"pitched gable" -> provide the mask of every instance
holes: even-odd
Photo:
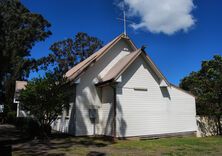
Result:
[[[123,72],[134,62],[137,57],[141,55],[145,61],[150,67],[162,82],[163,80],[169,87],[170,85],[170,84],[167,80],[158,69],[149,57],[144,50],[140,49],[135,50],[137,51],[132,52],[121,59],[113,66],[101,80],[97,85],[105,84],[107,82],[116,81]]]
[[[173,86],[173,87],[178,89],[178,87],[175,87],[170,83],[168,81],[161,72],[148,55],[143,49],[137,49],[135,45],[129,37],[124,35],[125,34],[121,34],[118,36],[99,50],[83,61],[78,64],[68,71],[65,75],[70,81],[76,80],[86,69],[99,60],[112,48],[122,39],[127,42],[127,46],[128,44],[133,50],[133,52],[131,52],[116,62],[115,62],[113,66],[108,68],[108,71],[104,70],[105,72],[100,73],[100,75],[98,75],[100,80],[99,81],[96,85],[98,86],[106,83],[107,82],[112,82],[116,81],[119,77],[134,61],[138,56],[142,55],[145,61],[150,67],[158,77],[160,80],[159,84],[161,87],[161,85],[165,87],[168,86]]]
[[[123,34],[122,34],[118,36],[99,50],[83,61],[78,64],[68,71],[67,71],[65,75],[69,80],[73,80],[77,78],[82,72],[94,62],[98,61],[101,57],[109,51],[109,49],[110,49],[123,38],[127,40],[134,50],[136,47],[132,41],[126,36]]]
[[[140,56],[141,50],[139,49],[137,50],[133,52],[132,52],[121,59],[114,65],[102,79],[102,82],[106,82],[112,80],[116,80],[123,71],[125,71],[125,70],[128,66],[129,65],[136,59],[139,54]]]

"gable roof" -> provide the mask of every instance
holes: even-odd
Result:
[[[150,65],[151,69],[155,72],[158,77],[165,81],[168,86],[170,86],[171,85],[163,75],[152,61],[150,58],[143,49],[137,49],[136,51],[132,52],[129,54],[125,56],[116,63],[107,73],[101,80],[97,85],[102,85],[108,82],[114,81],[118,79],[121,74],[135,61],[138,56],[142,55],[146,62]]]
[[[155,73],[171,87],[175,87],[174,88],[179,90],[192,96],[195,98],[197,98],[191,92],[184,90],[181,88],[173,84],[168,82],[167,80],[159,70],[150,58],[146,53],[144,50],[140,49],[136,50],[137,51],[132,52],[121,59],[113,66],[101,80],[100,82],[95,85],[98,86],[102,86],[106,84],[111,82],[115,82],[128,67],[135,61],[138,56],[142,55],[145,59],[151,66],[151,69],[154,70]]]
[[[168,81],[157,67],[152,60],[144,50],[145,49],[137,49],[135,45],[129,37],[123,34],[121,34],[115,38],[114,39],[99,50],[83,61],[79,63],[72,68],[68,71],[66,72],[65,76],[71,81],[76,79],[80,75],[92,64],[97,61],[105,54],[118,42],[122,39],[124,39],[129,42],[132,47],[135,51],[127,55],[118,61],[108,72],[101,80],[100,82],[95,85],[97,85],[106,84],[104,83],[111,82],[117,80],[122,73],[131,65],[138,56],[142,55],[150,66],[153,71],[163,80],[165,81],[168,86],[171,86],[184,92],[194,97],[196,97],[194,95],[168,82]]]
[[[67,71],[65,75],[68,79],[69,80],[73,80],[77,78],[83,71],[93,63],[97,61],[111,48],[119,41],[122,39],[126,39],[131,45],[134,50],[136,50],[137,49],[135,45],[128,37],[123,34],[121,34],[114,39],[99,50],[93,54],[83,61],[79,63],[72,68],[68,71]]]
[[[117,79],[118,79],[118,78],[128,67],[137,57],[138,56],[141,54],[141,49],[139,49],[137,50],[133,52],[132,52],[121,59],[113,66],[101,80],[102,83],[107,82],[113,80],[113,81]]]

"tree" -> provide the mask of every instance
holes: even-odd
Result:
[[[201,69],[197,72],[193,72],[188,76],[182,79],[180,85],[180,87],[186,90],[190,91],[197,97],[196,101],[197,105],[197,114],[202,115],[204,115],[215,116],[217,120],[218,130],[218,134],[222,135],[221,116],[222,118],[222,57],[219,55],[215,55],[212,60],[202,62]]]
[[[39,14],[31,13],[25,6],[21,4],[19,0],[1,0],[0,3],[0,55],[0,102],[6,104],[5,107],[9,109],[12,107],[14,90],[15,80],[19,79],[20,81],[30,74],[29,73],[30,69],[34,69],[38,64],[36,60],[30,58],[30,49],[34,46],[36,42],[41,41],[48,37],[52,33],[47,29],[50,27],[50,23],[46,20]]]
[[[38,78],[34,79],[28,83],[25,90],[22,90],[21,94],[19,99],[22,105],[22,109],[29,113],[39,120],[40,124],[48,130],[51,124],[51,123],[57,119],[58,115],[62,114],[63,110],[67,109],[69,106],[70,99],[72,93],[69,87],[69,83],[64,76],[65,72],[81,61],[87,58],[102,46],[102,42],[97,38],[88,36],[86,33],[78,33],[74,39],[68,39],[54,43],[50,48],[54,52],[46,57],[41,58],[39,62],[44,65],[43,69],[48,69],[52,72],[46,72],[46,75],[42,78]],[[51,67],[52,64],[53,70]]]
[[[96,51],[102,47],[102,41],[95,37],[90,36],[85,33],[81,32],[80,32],[76,34],[74,38],[69,38],[65,40],[59,41],[51,45],[50,50],[54,53],[49,54],[47,57],[42,58],[42,62],[45,62],[46,65],[53,64],[55,68],[57,68],[59,72],[64,74],[67,71],[78,63],[84,60],[91,55]]]
[[[55,73],[47,72],[44,78],[36,78],[31,81],[29,81],[27,85],[25,90],[22,90],[20,94],[19,99],[20,100],[22,109],[29,113],[29,114],[34,116],[40,123],[47,133],[51,132],[50,124],[57,119],[58,115],[61,115],[64,109],[68,110],[70,99],[71,89],[69,89],[69,83],[67,83],[67,79],[64,77]]]

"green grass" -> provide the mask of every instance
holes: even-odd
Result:
[[[172,138],[167,138],[152,140],[119,140],[115,143],[104,140],[100,138],[78,137],[52,138],[49,143],[45,144],[37,142],[29,142],[13,146],[13,155],[48,155],[67,155],[65,156],[77,155],[84,156],[93,151],[104,153],[111,156],[150,156],[154,155],[173,156],[181,156],[188,155],[197,156],[222,155],[222,137],[217,136],[213,137],[199,138],[194,137]],[[41,151],[43,153],[38,153]]]
[[[203,138],[189,137],[185,137],[183,138],[167,138],[154,140],[138,141],[134,141],[118,142],[117,144],[113,145],[115,148],[123,149],[127,149],[131,150],[132,149],[137,150],[141,150],[150,155],[222,155],[222,137],[213,137]]]

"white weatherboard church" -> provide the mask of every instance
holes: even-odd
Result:
[[[69,111],[65,111],[52,125],[53,129],[77,136],[102,135],[116,137],[148,136],[165,135],[190,134],[196,132],[197,128],[196,121],[195,97],[168,82],[166,79],[143,49],[138,49],[127,35],[121,34],[98,51],[85,60],[75,66],[70,70],[66,74],[72,85],[72,89],[73,95],[70,99],[70,107]]]

